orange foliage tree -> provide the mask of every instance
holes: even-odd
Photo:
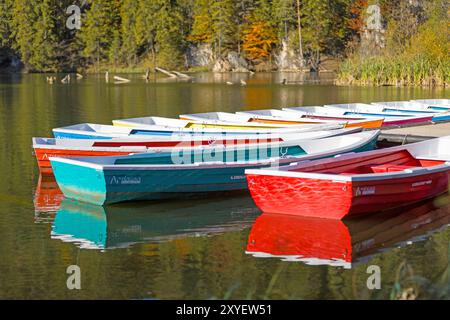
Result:
[[[366,0],[357,0],[355,1],[354,1],[350,8],[350,18],[348,21],[348,25],[351,30],[358,34],[362,31],[364,24],[364,11],[367,9],[368,5],[368,1]]]
[[[243,31],[243,40],[242,47],[247,56],[251,60],[261,60],[269,56],[273,48],[276,44],[278,39],[276,32],[273,27],[269,26],[266,22],[257,21],[247,26]]]

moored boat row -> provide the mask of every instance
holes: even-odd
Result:
[[[181,150],[200,149],[222,146],[232,147],[243,146],[252,146],[264,143],[274,142],[283,143],[294,143],[306,140],[313,140],[344,135],[361,131],[361,128],[346,128],[340,129],[297,133],[273,134],[257,134],[241,136],[230,135],[202,136],[185,137],[181,136],[163,137],[152,137],[148,138],[144,137],[138,139],[122,138],[115,138],[106,140],[74,139],[33,138],[33,147],[40,171],[44,174],[53,172],[49,160],[50,157],[62,157],[66,158],[75,157],[102,156],[113,156],[126,155],[134,153],[167,153],[176,152]]]
[[[324,217],[338,219],[396,207],[433,197],[447,190],[450,156],[445,148],[450,149],[450,137],[394,148],[374,151],[380,127],[411,125],[450,120],[450,105],[447,100],[424,100],[412,102],[379,102],[371,104],[353,104],[243,111],[234,113],[218,112],[180,115],[180,119],[149,117],[113,120],[113,126],[88,123],[53,129],[54,138],[33,138],[33,145],[41,173],[53,173],[59,186],[66,197],[99,205],[128,201],[176,198],[218,192],[249,189],[257,205],[265,212]],[[322,210],[329,202],[331,210]]]
[[[101,205],[111,203],[134,200],[141,200],[162,199],[224,191],[244,190],[248,187],[244,173],[245,169],[253,169],[274,166],[280,166],[299,161],[328,157],[343,153],[364,151],[374,149],[379,131],[367,131],[343,136],[320,139],[320,144],[313,140],[302,141],[288,148],[288,144],[276,143],[248,148],[241,148],[237,147],[230,150],[223,148],[210,149],[172,154],[141,154],[119,157],[59,158],[50,158],[54,174],[59,185],[64,194],[71,198]]]

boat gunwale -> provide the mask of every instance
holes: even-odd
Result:
[[[250,111],[236,112],[239,114],[245,114],[254,115],[253,120],[254,118],[256,122],[258,119],[265,120],[292,121],[308,123],[327,124],[335,123],[343,125],[353,124],[351,125],[363,124],[371,122],[381,121],[385,119],[381,117],[366,118],[362,116],[358,116],[357,119],[346,119],[344,114],[341,119],[336,120],[330,119],[313,119],[298,117],[294,116],[297,112],[299,115],[312,115],[315,113],[304,113],[300,111],[292,111],[273,109],[266,109],[264,110],[254,110]],[[268,115],[256,113],[256,112],[265,111],[269,112],[274,111],[278,111],[285,112],[287,116]],[[322,115],[323,116],[324,117],[328,116],[326,114]],[[334,116],[329,115],[328,114],[329,118]],[[291,117],[288,117],[290,113]],[[335,116],[337,118],[340,116]]]
[[[232,133],[239,134],[283,133],[298,133],[310,131],[318,131],[336,129],[342,128],[342,125],[336,123],[304,124],[285,126],[278,126],[274,127],[260,128],[256,125],[254,127],[250,126],[245,126],[249,129],[241,128],[182,128],[174,127],[162,129],[154,129],[152,125],[147,125],[126,120],[117,119],[119,120],[113,120],[113,127],[126,127],[130,129],[130,135],[136,135],[131,132],[140,130],[149,132],[156,131],[164,131],[176,133],[215,133],[228,134]],[[226,125],[231,126],[247,125],[245,123],[233,123],[231,122]],[[112,133],[109,136],[116,134]],[[120,124],[126,124],[126,126]]]
[[[425,116],[425,115],[418,113],[417,114],[411,113],[401,113],[402,111],[395,112],[391,111],[384,111],[385,106],[381,105],[370,104],[358,103],[351,103],[347,104],[338,104],[324,105],[324,108],[336,109],[345,110],[348,112],[361,113],[364,117],[364,113],[369,113],[376,114],[380,116],[386,115],[390,117],[389,119],[385,119],[385,121],[389,121],[389,120],[393,121],[402,119],[403,120],[410,120],[417,119],[415,120],[424,119],[429,119],[427,120],[423,120],[424,122],[428,121],[432,121],[432,118],[437,114],[431,113]],[[384,110],[370,110],[371,106],[373,108],[378,107]]]
[[[212,147],[213,146],[218,147],[223,146],[227,147],[227,144],[215,143],[207,145],[196,145],[192,146],[188,145],[174,146],[146,146],[132,145],[114,146],[113,143],[126,143],[135,142],[139,143],[152,142],[177,142],[184,144],[204,142],[210,140],[214,142],[223,141],[230,141],[230,145],[230,147],[256,145],[267,143],[273,144],[277,143],[283,146],[287,144],[292,145],[310,140],[316,140],[342,136],[355,133],[361,132],[363,128],[355,127],[332,130],[306,132],[303,134],[310,134],[310,136],[299,138],[288,137],[289,133],[284,138],[282,134],[278,135],[272,135],[264,136],[264,134],[245,137],[236,136],[222,139],[217,138],[215,139],[204,138],[180,140],[176,139],[172,140],[168,139],[155,140],[149,139],[110,139],[105,143],[111,143],[111,146],[96,146],[95,143],[103,140],[87,139],[64,139],[36,137],[32,138],[32,145],[33,149],[66,150],[89,151],[121,151],[136,150],[153,151],[160,150],[170,152],[174,149],[196,149]],[[44,141],[51,140],[58,142],[59,140],[64,141],[60,144],[46,144],[39,141],[40,140]],[[248,140],[250,143],[231,143],[236,140]],[[266,142],[272,139],[274,140],[278,139],[280,141]]]
[[[334,105],[325,105],[327,106],[297,107],[283,108],[282,110],[287,112],[298,113],[305,115],[330,116],[331,117],[356,118],[372,120],[379,120],[384,119],[384,124],[388,125],[389,123],[401,121],[406,121],[416,118],[411,115],[402,115],[396,114],[392,117],[391,113],[387,113],[388,117],[383,117],[383,114],[375,115],[370,115],[358,114],[360,113],[369,112],[367,111],[362,111],[346,109],[342,107],[337,107]],[[430,117],[423,116],[425,117],[419,117],[419,119],[425,118],[424,122],[429,122],[431,121]],[[319,108],[314,111],[301,110],[301,108]],[[356,114],[348,115],[344,113],[351,112]]]
[[[429,167],[416,167],[410,168],[400,171],[381,173],[358,174],[350,175],[332,174],[308,172],[295,172],[287,170],[279,171],[268,169],[253,169],[244,171],[246,175],[259,175],[294,178],[298,178],[320,180],[331,180],[334,182],[354,182],[375,181],[422,176],[446,171],[450,171],[450,161],[447,161],[442,164]]]

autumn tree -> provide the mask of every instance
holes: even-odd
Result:
[[[210,0],[197,0],[194,5],[193,12],[193,21],[192,30],[190,34],[188,40],[199,43],[213,43],[213,26],[212,15],[210,5]]]
[[[245,18],[240,10],[248,11],[252,4],[252,1],[246,0],[217,0],[213,1],[209,0],[196,0],[194,6],[193,21],[192,30],[189,36],[189,40],[195,43],[204,43],[211,44],[217,57],[223,56],[230,51],[239,50],[240,46],[240,35],[241,23]]]
[[[350,4],[349,13],[349,18],[347,22],[348,27],[354,34],[359,35],[363,28],[364,24],[364,13],[367,8],[368,4],[368,0],[355,0],[354,2]]]
[[[265,58],[269,57],[273,49],[277,42],[277,36],[274,28],[269,26],[267,22],[261,21],[256,21],[251,24],[244,30],[243,43],[242,47],[247,57],[251,60],[262,60]]]

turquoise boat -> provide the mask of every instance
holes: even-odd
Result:
[[[157,203],[144,202],[137,205],[123,204],[104,207],[67,199],[63,200],[55,216],[52,227],[51,238],[72,243],[81,248],[98,250],[122,248],[127,248],[139,243],[159,243],[184,238],[215,235],[249,228],[261,212],[254,204],[252,199],[247,193],[225,198],[215,198]]]
[[[358,152],[372,150],[375,146],[380,130],[374,130],[349,135],[322,139],[318,141],[303,141],[290,149],[285,147],[265,149],[255,149],[249,148],[243,152],[241,147],[231,151],[221,149],[213,151],[209,149],[205,149],[207,153],[189,152],[183,155],[164,154],[160,156],[141,154],[128,156],[112,157],[63,158],[51,157],[50,160],[56,180],[65,197],[99,205],[138,200],[152,200],[182,197],[206,193],[248,189],[244,170],[289,164],[294,162],[329,157],[350,152]]]

